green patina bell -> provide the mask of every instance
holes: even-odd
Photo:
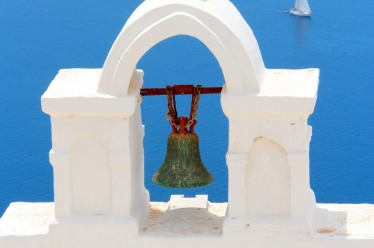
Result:
[[[164,162],[159,170],[155,174],[153,177],[153,181],[157,184],[163,186],[175,188],[192,188],[204,186],[209,184],[213,181],[213,177],[207,170],[201,160],[199,148],[199,140],[197,135],[193,131],[193,126],[191,126],[191,131],[184,129],[184,122],[181,122],[181,129],[177,132],[173,132],[169,135],[167,143],[167,151]],[[186,117],[180,117],[179,120]]]
[[[192,99],[190,115],[190,118],[184,117],[177,117],[175,96],[173,92],[173,87],[167,86],[166,90],[168,98],[168,105],[169,111],[167,115],[172,128],[172,133],[168,136],[167,147],[167,151],[164,162],[159,170],[153,175],[153,182],[162,186],[176,188],[192,188],[204,186],[209,184],[213,181],[213,177],[207,170],[203,164],[200,156],[199,145],[199,139],[193,130],[197,122],[195,119],[197,114],[197,110],[199,103],[201,86],[193,87]]]

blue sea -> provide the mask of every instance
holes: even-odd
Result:
[[[234,3],[252,29],[257,39],[267,68],[320,68],[320,83],[317,104],[314,112],[308,121],[313,128],[313,135],[310,147],[310,171],[311,187],[314,191],[318,202],[351,203],[374,203],[374,0],[309,1],[313,13],[310,18],[292,16],[286,12],[294,5],[293,0],[235,0]],[[53,172],[49,160],[48,153],[51,148],[51,129],[49,116],[41,111],[40,98],[60,68],[101,68],[113,42],[129,16],[143,0],[113,0],[109,1],[87,0],[74,1],[70,0],[12,0],[0,0],[0,209],[0,217],[11,202],[18,201],[38,202],[43,201],[53,201]],[[209,194],[209,200],[216,202],[227,201],[227,170],[225,161],[228,139],[228,122],[221,109],[219,95],[203,95],[201,99],[196,130],[199,135],[202,159],[207,168],[211,171],[215,180],[210,186],[187,190],[168,189],[153,184],[151,178],[164,160],[167,138],[170,128],[165,116],[167,109],[165,96],[143,98],[142,109],[142,119],[145,126],[145,186],[150,192],[152,201],[167,201],[171,194],[183,194],[187,196],[198,194]],[[137,64],[145,73],[144,87],[163,87],[168,84],[201,84],[205,86],[221,86],[224,82],[221,70],[215,58],[203,44],[194,38],[185,36],[177,36],[155,45]],[[179,114],[188,114],[190,97],[181,95],[177,99]]]

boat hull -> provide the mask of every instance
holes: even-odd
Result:
[[[295,8],[293,8],[290,10],[290,14],[298,16],[311,16],[311,11],[302,11]]]

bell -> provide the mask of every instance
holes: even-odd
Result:
[[[193,123],[190,127],[190,132],[185,126],[188,119],[187,117],[180,117],[177,121],[179,128],[181,129],[177,130],[173,127],[172,133],[168,136],[167,147],[167,151],[164,162],[159,170],[153,175],[153,182],[159,185],[174,188],[192,188],[204,186],[209,184],[213,181],[213,177],[206,169],[201,160],[199,148],[199,140],[193,129],[196,124],[196,120],[193,120]]]

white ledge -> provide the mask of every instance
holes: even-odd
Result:
[[[0,236],[27,236],[36,235],[47,234],[49,230],[49,226],[54,218],[54,203],[36,203],[16,202],[12,202],[0,220]]]
[[[206,209],[187,208],[174,210],[168,208],[169,204],[164,202],[152,202],[149,215],[140,231],[139,235],[164,236],[174,236],[193,235],[202,236],[206,230],[208,236],[218,236],[222,235],[222,224],[224,224],[224,219],[227,203],[209,203]],[[313,237],[318,238],[329,238],[365,240],[374,240],[374,204],[317,204],[317,208],[315,218],[315,229],[313,233]],[[55,223],[54,216],[54,203],[38,203],[16,202],[10,205],[0,220],[0,238],[8,236],[21,236],[48,235],[50,224]],[[255,225],[249,228],[244,226],[243,228],[249,231],[252,229],[255,231]],[[98,217],[93,215],[91,219],[87,215],[87,220],[94,220]],[[174,227],[178,227],[180,231],[176,231]],[[256,225],[256,220],[251,222]]]
[[[50,85],[46,92],[42,95],[42,110],[46,113],[52,116],[100,116],[104,117],[113,116],[113,117],[117,116],[126,117],[132,115],[136,105],[140,99],[139,95],[132,95],[124,97],[119,97],[98,93],[96,88],[101,74],[101,69],[62,69],[57,75]]]
[[[317,204],[316,225],[316,233],[321,236],[327,236],[344,237],[352,239],[374,239],[374,204]]]

